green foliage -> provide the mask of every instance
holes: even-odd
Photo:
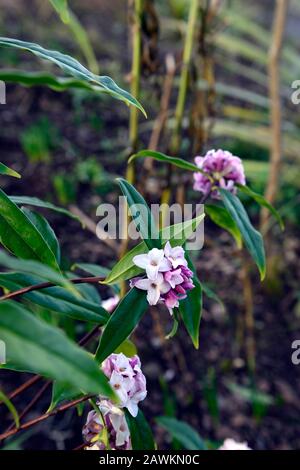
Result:
[[[104,374],[100,370],[93,358],[65,336],[61,331],[39,320],[15,302],[6,301],[1,303],[0,330],[0,336],[9,346],[7,353],[7,368],[11,364],[24,370],[41,374],[81,390],[87,393],[97,394],[101,393],[109,397],[115,397]]]
[[[180,315],[196,349],[200,348],[199,347],[199,331],[202,312],[202,288],[199,280],[198,280],[196,271],[194,266],[192,262],[189,258],[186,252],[186,257],[188,260],[189,267],[194,273],[193,282],[195,286],[193,289],[187,292],[187,297],[179,302],[179,309]]]
[[[19,427],[20,423],[18,412],[13,404],[2,390],[0,388],[0,405],[2,401],[4,404],[10,412],[14,420],[16,427]]]
[[[57,144],[58,138],[58,130],[53,124],[49,122],[48,118],[43,117],[35,123],[31,125],[27,128],[21,133],[21,145],[23,150],[27,156],[30,162],[35,163],[43,162],[46,163],[50,161],[51,154],[51,150],[55,149]]]
[[[140,409],[138,415],[134,418],[126,409],[125,414],[126,419],[130,432],[132,447],[133,450],[155,450],[155,444],[152,432],[150,427],[144,415]]]
[[[183,448],[189,450],[206,450],[205,444],[200,436],[197,431],[188,424],[182,421],[176,420],[178,419],[162,416],[156,419],[157,423],[166,430],[175,439],[180,442]]]
[[[261,234],[256,230],[254,229],[244,208],[238,197],[226,190],[220,188],[219,190],[224,204],[229,213],[235,221],[240,231],[246,246],[253,259],[257,265],[260,273],[261,280],[263,280],[266,273],[266,266],[265,253],[263,241]]]
[[[21,175],[14,170],[8,167],[2,163],[0,163],[0,174],[5,175],[11,176],[17,178],[21,178]]]
[[[127,92],[123,90],[109,77],[96,75],[83,66],[76,60],[70,56],[61,53],[57,51],[48,50],[42,47],[37,44],[26,42],[11,38],[2,38],[0,40],[0,46],[3,46],[15,48],[31,52],[39,58],[44,59],[53,63],[60,67],[64,72],[76,78],[87,82],[95,86],[96,91],[108,94],[115,98],[124,102],[129,105],[133,105],[145,113],[143,108],[135,98]]]
[[[39,229],[19,207],[0,189],[0,239],[3,246],[20,258],[38,260],[59,271],[59,267],[55,255],[52,250],[47,241]]]
[[[225,208],[215,205],[205,204],[205,211],[214,223],[222,228],[226,230],[232,235],[236,242],[238,247],[241,248],[242,242],[241,234],[238,227],[236,223],[230,214]]]
[[[113,313],[110,317],[106,325],[96,353],[96,358],[99,363],[101,363],[123,343],[130,335],[141,319],[148,307],[148,304],[145,292],[135,288],[132,288],[122,299]]]

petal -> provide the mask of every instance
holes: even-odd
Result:
[[[133,402],[134,401],[129,401],[127,405],[127,408],[130,414],[134,417],[136,417],[138,413],[138,408],[137,403]]]
[[[163,258],[163,259],[159,265],[159,272],[166,272],[170,270],[171,266],[171,264],[167,258]]]
[[[157,264],[159,264],[162,260],[164,256],[164,251],[161,249],[154,248],[150,250],[148,254],[149,259],[150,263],[152,261],[156,263]]]
[[[134,285],[138,288],[142,290],[148,290],[151,283],[149,279],[141,279],[137,281],[136,281]]]
[[[146,269],[146,272],[149,279],[154,281],[155,280],[157,279],[158,274],[159,270],[159,266],[158,265],[154,266],[150,264],[149,263]]]
[[[165,244],[164,251],[166,257],[167,255],[167,257],[171,255],[171,251],[172,249],[169,241],[167,241],[167,243]]]
[[[160,287],[160,290],[161,294],[166,294],[171,288],[170,284],[168,282],[164,281],[159,287]]]
[[[147,298],[149,304],[152,305],[156,305],[159,300],[160,296],[160,291],[158,286],[154,287],[150,287],[148,291]]]
[[[142,255],[137,255],[133,257],[133,263],[137,266],[142,268],[145,269],[149,263],[149,258],[148,254],[140,254]]]

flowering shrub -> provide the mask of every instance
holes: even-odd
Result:
[[[158,227],[144,197],[127,180],[119,179],[118,184],[127,201],[130,212],[142,240],[130,250],[126,248],[109,273],[99,274],[99,266],[76,263],[73,268],[90,273],[90,277],[72,277],[61,260],[59,243],[54,232],[46,218],[26,206],[53,210],[74,219],[74,214],[65,209],[35,198],[9,196],[0,188],[0,241],[6,251],[0,251],[0,263],[7,271],[0,273],[0,285],[5,292],[0,300],[0,339],[7,344],[7,360],[3,368],[39,374],[19,389],[25,390],[42,377],[52,380],[52,400],[48,412],[29,423],[33,425],[57,413],[89,400],[95,409],[89,412],[83,433],[86,448],[90,450],[117,449],[155,450],[155,441],[147,421],[138,406],[147,396],[146,383],[136,351],[128,353],[128,347],[136,349],[128,340],[150,305],[165,304],[172,316],[173,326],[169,339],[176,334],[178,325],[184,326],[195,348],[199,348],[199,332],[202,309],[202,297],[205,292],[192,260],[185,249],[186,243],[203,219],[204,215],[193,217],[185,223],[170,226],[167,236],[164,227]],[[232,234],[241,248],[243,244],[256,264],[262,280],[266,273],[266,264],[263,237],[253,226],[239,197],[240,191],[270,210],[281,224],[280,218],[275,210],[264,198],[247,187],[241,159],[224,150],[210,151],[203,157],[196,157],[196,165],[177,157],[171,157],[157,152],[145,150],[132,156],[129,161],[149,157],[163,163],[194,173],[194,189],[202,192],[206,202],[210,197],[215,204],[206,206],[206,212],[210,219]],[[0,45],[28,51],[55,64],[76,79],[76,85],[94,92],[108,94],[143,111],[143,107],[134,97],[120,88],[108,77],[99,76],[91,72],[70,56],[47,50],[38,45],[8,38],[0,38]],[[87,333],[77,343],[61,332],[65,319],[84,322]],[[114,289],[114,296],[102,302],[94,289],[82,289],[82,284],[99,284]],[[0,397],[15,417],[17,427],[1,432],[0,441],[21,431],[14,406],[4,394]],[[0,163],[0,174],[11,177],[21,177],[13,170]],[[55,322],[48,322],[44,315],[39,315],[40,309],[55,313]],[[97,348],[90,353],[83,348],[100,335]],[[171,431],[178,440],[178,422],[172,420]],[[62,86],[59,76],[49,82]],[[232,441],[226,440],[222,448],[232,447]],[[186,424],[181,429],[181,434],[191,430]],[[197,448],[204,448],[197,435]],[[144,212],[138,221],[137,212]],[[18,396],[18,388],[11,396]]]

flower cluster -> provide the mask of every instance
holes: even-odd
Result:
[[[132,416],[136,417],[138,412],[138,403],[146,398],[147,394],[146,385],[146,379],[141,370],[141,363],[139,357],[135,355],[131,358],[127,358],[124,354],[120,353],[121,354],[112,354],[103,362],[102,367],[103,372],[109,379],[109,383],[115,391],[120,401],[119,405],[121,408],[126,407]]]
[[[85,441],[88,445],[86,450],[103,450],[109,447],[110,449],[127,450],[131,448],[130,434],[123,408],[127,408],[129,412],[132,416],[136,417],[138,412],[138,403],[146,398],[147,393],[146,386],[146,379],[141,370],[141,363],[139,357],[136,355],[130,358],[121,353],[117,354],[112,354],[103,362],[102,367],[103,372],[108,378],[110,384],[115,391],[119,399],[118,407],[107,399],[100,397],[97,403],[100,412],[92,411],[88,414],[87,421],[83,429],[83,436]]]
[[[231,154],[230,152],[219,149],[218,151],[212,150],[208,151],[204,157],[199,156],[195,158],[195,162],[198,167],[205,172],[208,176],[201,173],[194,173],[194,189],[199,191],[206,195],[211,194],[212,197],[217,199],[220,197],[218,190],[214,187],[219,187],[234,193],[236,192],[236,184],[246,185],[246,183],[243,165],[240,158]]]
[[[99,409],[99,413],[95,410],[89,412],[86,423],[83,429],[83,437],[85,442],[90,445],[86,446],[86,450],[105,450],[108,448],[112,450],[127,450],[131,449],[130,433],[129,430],[124,413],[121,409],[115,406],[109,401],[104,400],[98,403]]]
[[[136,278],[131,280],[131,286],[147,291],[147,300],[150,305],[155,305],[160,301],[164,302],[172,315],[174,308],[179,307],[179,300],[186,298],[188,289],[189,290],[195,287],[192,281],[193,272],[188,268],[184,250],[181,246],[172,247],[168,241],[163,249],[154,248],[146,254],[137,255],[133,259],[134,264],[139,267],[145,269],[147,278]]]

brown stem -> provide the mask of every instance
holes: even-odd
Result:
[[[271,129],[270,127],[271,142],[270,174],[265,195],[266,199],[272,204],[274,203],[278,189],[278,184],[280,171],[282,151],[281,126],[281,111],[280,88],[280,58],[287,13],[288,0],[276,0],[276,7],[273,25],[273,33],[271,41],[271,46],[269,52],[269,91],[270,107]],[[262,207],[261,216],[261,229],[267,221],[269,216],[268,211]]]
[[[13,435],[14,435],[20,431],[27,429],[38,423],[42,422],[50,417],[54,416],[60,412],[66,411],[67,410],[91,398],[92,396],[93,395],[88,395],[72,401],[66,404],[60,406],[51,412],[47,413],[44,414],[23,424],[18,428],[14,428],[11,430],[0,435],[0,441],[1,441]]]
[[[45,282],[39,284],[26,287],[23,288],[0,297],[0,301],[2,301],[14,298],[28,293],[34,291],[56,286],[57,285],[51,282]],[[85,278],[79,278],[71,279],[70,282],[74,284],[95,283],[101,282],[106,278],[104,277],[87,277]]]
[[[19,420],[21,421],[29,412],[32,408],[37,402],[41,397],[43,394],[51,384],[51,381],[47,381],[36,394],[33,398],[29,403],[19,415]],[[12,423],[5,431],[5,433],[9,432],[10,430],[14,428],[14,423]]]

